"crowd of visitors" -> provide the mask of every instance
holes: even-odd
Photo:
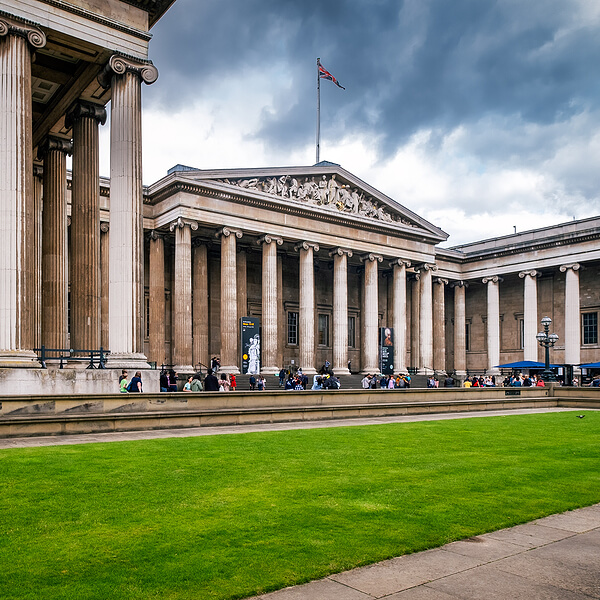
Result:
[[[386,375],[368,374],[362,379],[361,384],[363,389],[382,389],[411,388],[411,379],[410,375]]]

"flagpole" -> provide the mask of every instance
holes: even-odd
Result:
[[[320,163],[320,99],[320,75],[319,70],[320,58],[317,58],[317,115],[316,138],[316,163]]]

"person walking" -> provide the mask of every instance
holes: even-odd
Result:
[[[236,379],[234,374],[229,374],[230,387],[231,391],[236,391],[237,383],[236,384]]]
[[[126,393],[128,392],[127,387],[128,387],[127,376],[127,371],[122,369],[122,373],[119,378],[119,387],[120,393]]]
[[[209,369],[204,381],[204,391],[219,391],[219,382],[217,378],[213,373],[212,369]]]
[[[142,388],[141,372],[137,371],[129,384],[127,391],[132,392],[140,393],[143,391]]]

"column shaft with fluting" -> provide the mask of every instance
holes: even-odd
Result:
[[[419,334],[420,328],[420,279],[421,277],[419,273],[416,273],[411,276],[411,335],[410,339],[411,345],[411,367],[418,369],[421,367],[420,344],[420,338]]]
[[[422,374],[431,374],[433,371],[433,315],[432,292],[432,270],[435,266],[426,264],[419,268],[421,274],[420,289],[420,300],[419,319],[420,341],[420,367],[419,372]]]
[[[316,374],[315,363],[315,315],[314,284],[314,251],[319,251],[319,246],[308,242],[304,242],[296,246],[300,254],[299,285],[299,366],[305,374]]]
[[[441,376],[446,375],[446,344],[445,337],[446,333],[445,322],[445,285],[449,282],[445,279],[441,278],[436,278],[433,283],[433,322],[434,326],[433,347],[433,366],[435,373]]]
[[[73,149],[69,141],[47,138],[38,154],[43,155],[44,166],[43,181],[44,197],[42,219],[42,343],[46,348],[63,349],[68,348],[68,279],[67,179],[66,156]]]
[[[43,182],[43,167],[38,164],[34,164],[33,191],[33,203],[32,234],[33,256],[32,254],[33,266],[32,270],[33,278],[33,286],[32,290],[33,298],[32,310],[33,318],[33,325],[32,342],[35,349],[41,347],[42,319],[42,236]]]
[[[282,238],[266,235],[259,239],[258,243],[262,245],[262,334],[261,339],[262,351],[261,372],[272,374],[278,373],[280,368],[277,363],[278,319],[278,312],[277,299],[278,295],[277,284],[277,245],[283,243]]]
[[[393,269],[393,317],[394,339],[394,374],[407,373],[406,357],[407,353],[407,306],[406,283],[406,268],[410,266],[410,262],[397,259],[390,263]]]
[[[101,283],[100,288],[101,301],[100,305],[101,309],[101,345],[104,350],[110,350],[109,346],[110,342],[109,331],[109,290],[110,248],[110,236],[109,232],[110,226],[108,222],[102,222],[100,226],[100,269],[101,273],[100,278]]]
[[[164,235],[153,230],[149,236],[149,343],[148,360],[156,362],[157,368],[166,363],[165,348],[165,260]]]
[[[503,278],[496,276],[483,278],[483,283],[487,285],[487,337],[488,365],[487,372],[493,374],[499,374],[499,369],[495,368],[500,363],[500,320],[499,297],[499,283]]]
[[[204,243],[194,240],[193,248],[192,261],[193,309],[193,360],[194,366],[200,364],[203,370],[210,366],[209,359],[209,316],[208,293],[208,268],[207,247]]]
[[[453,284],[454,288],[454,373],[461,378],[466,376],[466,306],[465,302],[466,284],[460,281]]]
[[[580,365],[580,346],[581,342],[580,327],[580,301],[579,274],[580,264],[561,265],[560,271],[565,273],[565,330],[564,334],[565,354],[565,364],[570,365]]]
[[[384,261],[382,256],[370,253],[361,257],[361,260],[364,264],[365,269],[364,274],[364,313],[363,317],[364,321],[363,358],[362,373],[366,374],[379,372],[378,321],[378,312],[379,308],[378,297],[378,262]]]
[[[0,367],[23,366],[39,366],[34,353],[35,323],[40,318],[35,313],[35,250],[32,246],[30,228],[34,225],[31,82],[31,46],[38,48],[45,46],[45,36],[41,31],[24,24],[16,25],[0,14],[0,140],[3,145],[0,154]]]
[[[106,115],[103,107],[86,102],[78,102],[69,109],[66,119],[67,128],[71,126],[73,133],[72,185],[71,218],[71,252],[70,275],[71,303],[71,347],[77,350],[95,350],[100,348],[101,313],[100,294],[100,207],[99,203],[100,187],[99,162],[99,123],[105,121]]]
[[[192,360],[192,272],[191,249],[191,226],[181,221],[174,226],[175,238],[175,283],[173,291],[173,337],[172,335],[174,369],[179,372],[189,372],[193,371]]]
[[[220,325],[221,337],[221,351],[220,355],[221,367],[221,372],[239,374],[237,351],[238,325],[237,310],[237,278],[236,255],[236,239],[242,237],[242,232],[232,230],[228,228],[224,228],[217,234],[221,240],[221,321]]]
[[[329,253],[334,259],[333,304],[333,370],[336,375],[344,374],[349,376],[348,363],[348,258],[352,256],[352,251],[344,248],[338,248]]]
[[[111,92],[110,229],[110,257],[109,324],[110,350],[109,364],[114,367],[147,368],[147,360],[144,352],[143,311],[144,294],[143,267],[144,258],[142,172],[141,80],[151,83],[159,76],[152,65],[132,64],[132,60],[114,55],[105,67],[101,80],[105,86],[111,85]]]
[[[524,312],[523,333],[524,337],[523,342],[523,360],[537,362],[538,356],[538,343],[536,337],[538,325],[537,308],[537,280],[538,272],[534,270],[520,272],[518,276],[524,280]]]

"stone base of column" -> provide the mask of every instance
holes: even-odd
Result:
[[[301,367],[302,372],[307,375],[313,375],[317,374],[317,370],[313,367],[306,367],[308,368]]]
[[[173,370],[178,373],[185,374],[189,373],[190,374],[196,373],[195,372],[195,368],[191,365],[175,365],[174,367],[173,365]]]
[[[499,376],[501,375],[501,371],[498,369],[495,368],[493,369],[486,370],[485,375],[488,376]]]
[[[149,370],[150,366],[145,355],[140,353],[128,353],[116,354],[109,354],[105,365],[107,369],[116,369],[141,370]]]
[[[466,379],[467,375],[467,371],[465,370],[455,370],[453,373],[454,378],[463,380]]]
[[[281,369],[281,367],[273,366],[267,366],[263,368],[261,368],[261,374],[266,375],[279,375],[279,373]]]
[[[435,369],[434,374],[438,379],[441,378],[446,378],[447,376],[447,372],[444,370],[436,370]]]
[[[362,375],[375,374],[379,374],[380,370],[378,366],[367,367],[361,370],[360,373]]]
[[[432,375],[435,373],[433,369],[431,368],[426,367],[422,367],[418,369],[417,374],[420,375],[425,375],[427,376]]]
[[[333,371],[335,376],[341,376],[339,375],[347,376],[351,375],[350,371],[346,368],[334,368],[332,369]]]
[[[40,368],[41,365],[37,356],[33,351],[4,351],[0,353],[0,368]]]
[[[225,373],[226,374],[231,374],[236,375],[236,376],[240,374],[240,369],[236,366],[229,366],[225,365],[218,368],[215,372],[215,374]]]

